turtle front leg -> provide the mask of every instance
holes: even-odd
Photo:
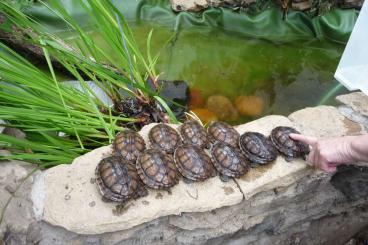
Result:
[[[195,182],[195,181],[187,178],[183,178],[184,183],[189,184],[191,184]]]
[[[221,174],[219,176],[221,180],[221,181],[225,182],[229,182],[231,179],[231,177]]]
[[[291,162],[295,159],[291,156],[285,156],[286,163],[287,162]]]
[[[112,210],[113,214],[118,216],[122,215],[128,210],[131,205],[132,204],[127,205],[128,201],[129,200],[126,200],[122,202],[115,206],[115,209]]]

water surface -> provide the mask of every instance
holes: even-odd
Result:
[[[211,96],[220,94],[226,96],[233,102],[237,96],[245,96],[254,95],[261,98],[264,102],[264,108],[261,114],[253,117],[243,116],[231,121],[231,123],[242,123],[266,115],[272,114],[287,115],[296,110],[306,107],[315,106],[321,104],[334,104],[333,96],[346,91],[334,80],[333,75],[343,51],[343,45],[315,39],[313,40],[288,43],[276,43],[255,39],[251,39],[238,36],[234,33],[226,33],[222,30],[204,27],[192,27],[180,31],[169,45],[164,48],[157,66],[162,79],[177,80],[184,80],[188,82],[191,88],[199,91],[204,100]],[[142,48],[145,49],[147,36],[150,30],[154,29],[152,44],[152,51],[159,51],[165,41],[174,34],[168,28],[148,23],[141,22],[132,26],[136,38]],[[99,36],[95,35],[97,41],[101,41]]]

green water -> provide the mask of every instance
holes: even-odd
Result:
[[[334,89],[332,96],[346,91],[342,88],[336,88],[339,84],[332,78],[343,51],[344,45],[315,40],[304,42],[296,42],[284,44],[240,37],[235,34],[225,33],[221,30],[195,27],[182,30],[170,44],[163,50],[157,67],[162,79],[177,80],[186,80],[192,88],[199,90],[205,100],[211,95],[220,94],[226,96],[232,101],[239,95],[256,95],[263,99],[265,107],[261,116],[273,114],[287,115],[296,110],[311,106],[315,106],[321,103],[332,104],[334,96],[324,97]],[[138,42],[143,49],[146,47],[146,39],[150,30],[154,27],[154,33],[152,41],[152,51],[158,51],[162,45],[173,33],[164,27],[156,26],[146,23],[142,23],[131,26]],[[242,123],[256,118],[242,116],[231,123]],[[100,37],[96,34],[96,42],[100,41]]]

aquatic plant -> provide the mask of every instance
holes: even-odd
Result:
[[[8,135],[0,134],[0,141],[2,146],[12,151],[12,155],[1,158],[12,158],[25,160],[48,166],[64,163],[69,163],[76,157],[96,147],[108,144],[113,139],[116,130],[122,130],[123,125],[127,122],[136,122],[137,118],[129,118],[99,100],[86,81],[89,80],[101,88],[115,103],[122,100],[121,90],[145,103],[156,101],[167,114],[172,122],[177,122],[175,117],[163,99],[159,96],[158,89],[152,89],[146,81],[150,79],[155,86],[158,76],[154,68],[159,55],[152,55],[150,47],[152,31],[147,35],[147,55],[141,52],[127,22],[111,1],[99,1],[95,0],[79,1],[88,15],[95,30],[99,32],[105,43],[110,46],[113,52],[107,52],[93,40],[92,36],[80,26],[76,20],[68,13],[60,2],[56,0],[51,0],[46,3],[39,1],[65,22],[69,29],[78,34],[77,49],[64,44],[56,35],[48,33],[45,28],[8,1],[0,2],[0,11],[18,28],[24,32],[28,42],[41,47],[47,62],[48,69],[40,69],[5,45],[0,42],[0,72],[1,76],[0,89],[0,118],[6,121],[5,127],[17,128],[23,130],[27,135],[26,139],[20,139]],[[81,90],[68,86],[63,85],[55,70],[55,64],[59,64],[79,82]],[[118,57],[119,63],[112,63]]]

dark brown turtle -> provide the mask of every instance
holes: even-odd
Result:
[[[181,139],[179,135],[176,130],[165,124],[158,124],[151,129],[149,133],[149,138],[152,148],[164,150],[167,153],[173,153],[176,147],[181,144]]]
[[[297,134],[301,134],[298,131],[290,127],[280,126],[275,128],[274,128],[271,133],[271,140],[274,145],[278,150],[280,152],[285,156],[286,161],[290,161],[294,158],[301,157],[305,159],[305,157],[309,152],[309,146],[299,141],[295,141],[289,137],[289,134],[293,133]]]
[[[203,149],[196,145],[181,145],[175,150],[174,157],[175,162],[178,170],[184,176],[184,180],[188,183],[195,181],[203,181],[207,179],[216,175],[216,171],[213,165],[210,157],[205,153]]]
[[[136,170],[135,166],[126,161],[122,157],[116,156],[112,156],[101,160],[97,166],[95,170],[96,180],[97,184],[102,195],[105,200],[120,202],[123,204],[132,198],[136,199],[137,198],[147,195],[147,191],[144,186],[140,179]]]
[[[217,141],[220,141],[228,144],[234,147],[238,147],[239,138],[240,136],[238,132],[231,126],[227,123],[218,121],[219,122],[213,122],[209,125],[208,129],[208,133],[209,137],[212,142],[213,143]]]
[[[271,140],[262,134],[257,132],[246,132],[240,137],[239,144],[240,149],[242,150],[246,158],[251,162],[251,167],[255,167],[259,165],[263,165],[273,161],[277,158],[278,153],[277,150],[272,143]]]
[[[209,148],[210,145],[206,130],[204,128],[198,121],[192,120],[186,122],[180,126],[180,133],[183,139],[183,143],[186,144],[191,144],[199,146],[201,148]]]
[[[220,173],[220,177],[222,181],[228,181],[229,177],[233,177],[237,178],[242,176],[249,171],[250,167],[250,163],[249,162],[238,148],[233,147],[230,145],[223,142],[218,142],[213,145],[211,150],[211,154],[213,159],[214,166]]]
[[[136,159],[137,159],[138,155],[146,149],[146,145],[144,140],[138,133],[131,130],[126,130],[118,133],[115,138],[113,143],[113,147],[114,155],[120,156],[126,160],[135,163]]]
[[[144,184],[151,188],[158,189],[168,189],[178,183],[179,179],[178,173],[174,163],[173,157],[161,150],[155,149],[148,149],[143,152],[137,159],[136,167],[139,175]]]

